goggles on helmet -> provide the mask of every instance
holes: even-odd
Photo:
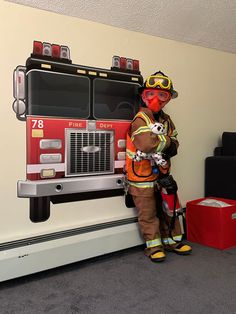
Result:
[[[152,98],[157,96],[160,101],[164,102],[170,100],[171,96],[170,92],[168,91],[163,90],[145,89],[143,92],[143,96],[147,99],[152,99]]]
[[[151,75],[153,76],[149,76],[146,81],[146,88],[158,88],[158,87],[162,89],[166,89],[170,90],[172,82],[171,81],[168,77],[160,75]]]

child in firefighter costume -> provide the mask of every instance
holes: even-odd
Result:
[[[146,244],[145,253],[152,261],[156,262],[163,261],[166,256],[165,251],[171,251],[181,255],[185,255],[190,254],[192,250],[189,245],[182,243],[182,234],[179,220],[176,213],[179,206],[180,208],[177,194],[177,185],[170,173],[170,158],[176,155],[178,146],[177,132],[173,123],[169,116],[162,111],[164,107],[172,98],[176,98],[178,94],[173,87],[172,81],[163,73],[159,71],[148,77],[139,91],[143,101],[144,105],[136,115],[131,124],[130,129],[127,135],[126,168],[128,184],[128,190],[132,197],[138,212],[138,217],[139,227]],[[167,162],[155,163],[150,157],[154,154],[162,154],[162,159]],[[152,131],[151,126],[156,123],[163,125],[161,134]],[[137,158],[138,151],[140,158]]]

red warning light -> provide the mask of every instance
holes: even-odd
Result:
[[[133,70],[135,71],[139,71],[139,60],[133,60]]]
[[[124,57],[120,57],[120,68],[124,70],[126,70],[127,64],[127,59]]]
[[[52,57],[55,58],[60,58],[60,45],[58,45],[52,44]]]
[[[34,41],[33,44],[33,54],[36,55],[42,55],[43,51],[43,43],[38,41]]]

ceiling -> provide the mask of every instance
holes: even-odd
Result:
[[[143,33],[155,36],[219,50],[232,53],[236,53],[236,0],[135,0],[49,0],[8,0],[8,1],[65,15],[101,23],[129,30]]]

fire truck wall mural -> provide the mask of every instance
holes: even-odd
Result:
[[[28,198],[30,218],[32,222],[41,222],[47,220],[50,215],[50,203],[55,204],[80,200],[120,195],[124,193],[124,181],[123,170],[125,162],[126,133],[132,119],[139,109],[139,102],[137,90],[142,84],[143,80],[139,70],[139,61],[117,56],[112,57],[112,69],[105,69],[73,64],[70,58],[70,51],[68,47],[37,41],[33,42],[33,52],[27,60],[25,66],[17,66],[14,72],[14,98],[13,109],[17,117],[26,127],[26,178],[20,179],[17,183],[17,194],[19,198]]]

